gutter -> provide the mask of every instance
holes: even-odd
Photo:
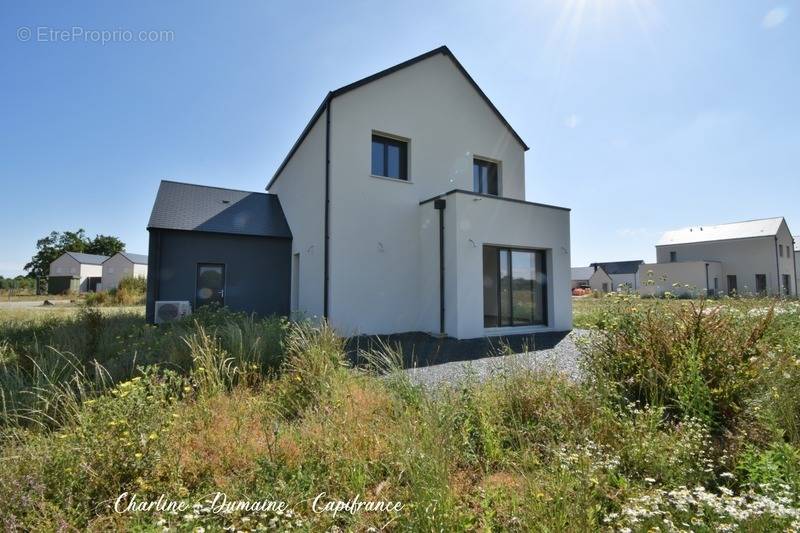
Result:
[[[331,116],[331,103],[332,99],[329,92],[325,105],[326,118],[325,161],[325,182],[324,227],[324,277],[323,316],[326,321],[329,319],[329,249],[330,233],[329,229],[330,225],[330,138]]]
[[[446,207],[446,200],[442,198],[434,200],[434,209],[439,211],[439,264],[440,284],[439,288],[440,304],[440,335],[445,337],[445,270],[444,255],[445,251],[444,244],[444,211]]]
[[[792,238],[792,253],[794,270],[793,279],[794,279],[795,297],[798,297],[797,276],[797,264],[796,259],[797,253],[795,250],[795,242]]]

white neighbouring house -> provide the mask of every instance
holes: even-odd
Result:
[[[665,232],[656,247],[657,263],[641,265],[639,272],[641,283],[641,295],[661,295],[666,292],[677,294],[702,294],[717,295],[728,294],[751,295],[797,296],[795,242],[783,217],[772,218],[706,226],[696,226]]]
[[[589,288],[593,291],[607,293],[613,291],[614,283],[612,279],[601,266],[597,265],[598,266],[578,267],[571,268],[572,274],[572,288]]]
[[[795,236],[794,239],[795,242],[794,247],[794,252],[795,274],[795,281],[800,277],[800,266],[797,265],[800,259],[800,244],[797,239],[800,239],[800,236]]]
[[[590,266],[594,268],[601,268],[606,276],[611,279],[611,291],[626,290],[638,290],[640,281],[639,278],[639,266],[645,262],[642,260],[630,260],[626,261],[602,262],[591,263]]]
[[[76,292],[83,293],[96,291],[102,277],[102,263],[109,257],[101,255],[88,254],[76,252],[65,252],[50,264],[48,280],[48,293],[53,294],[58,294],[70,292]]]
[[[102,275],[101,290],[107,290],[116,289],[123,278],[130,277],[147,278],[148,258],[146,255],[123,252],[118,253],[104,261],[102,265]]]
[[[524,159],[527,146],[447,48],[442,47],[328,93],[266,188],[277,195],[292,233],[291,311],[325,318],[343,335],[420,331],[460,338],[474,338],[489,335],[571,330],[572,323],[570,288],[570,214],[569,209],[526,201]]]

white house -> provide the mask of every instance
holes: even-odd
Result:
[[[101,255],[97,255],[74,252],[66,252],[50,264],[50,269],[48,279],[48,293],[57,294],[69,292],[95,292],[102,278],[102,263],[109,257]]]
[[[601,266],[590,266],[586,267],[574,267],[571,269],[572,273],[572,288],[590,288],[594,291],[607,293],[613,290],[614,283],[612,279]]]
[[[570,329],[572,319],[570,290],[570,216],[569,209],[526,201],[524,156],[527,146],[448,49],[444,46],[329,93],[266,187],[277,195],[291,230],[291,310],[309,316],[325,316],[341,334],[380,334],[421,331],[461,338]]]
[[[684,292],[686,284],[699,293],[752,295],[763,294],[789,296],[797,296],[795,259],[793,251],[795,244],[784,218],[772,218],[706,226],[696,226],[665,232],[656,247],[657,263],[642,265],[639,270],[640,279],[649,281],[643,284],[642,293],[657,294],[677,288]]]
[[[645,262],[642,260],[631,260],[627,261],[603,262],[590,263],[592,268],[600,267],[604,272],[612,281],[611,288],[612,291],[623,289],[638,290],[640,281],[639,278],[639,266]]]
[[[147,278],[147,273],[148,257],[145,255],[120,252],[104,261],[102,265],[102,282],[101,286],[102,290],[109,290],[117,288],[121,280],[126,277],[132,277]]]

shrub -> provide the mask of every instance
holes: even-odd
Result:
[[[705,301],[689,303],[654,301],[643,309],[638,298],[626,296],[615,296],[616,301],[595,321],[599,332],[586,348],[585,371],[596,387],[625,403],[639,403],[665,407],[669,416],[680,418],[696,417],[713,428],[730,427],[745,407],[746,401],[758,387],[755,362],[768,351],[762,339],[774,316],[771,311],[760,317],[744,317],[720,306],[709,306]]]
[[[145,293],[147,289],[147,279],[144,277],[132,277],[126,276],[120,280],[118,286],[118,290],[126,290],[132,293]]]
[[[112,300],[112,296],[109,292],[103,291],[99,291],[97,292],[90,292],[85,295],[84,300],[85,305],[92,307],[97,306],[101,306],[109,304]]]

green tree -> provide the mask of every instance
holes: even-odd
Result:
[[[37,250],[30,262],[25,265],[24,270],[37,279],[41,279],[46,278],[49,272],[49,265],[56,259],[66,251],[81,252],[85,251],[87,243],[87,238],[84,230],[80,229],[75,232],[68,231],[62,232],[53,231],[48,235],[36,241],[36,248]]]
[[[87,253],[101,255],[112,256],[117,253],[125,250],[125,243],[118,238],[113,236],[101,235],[96,235],[94,239],[88,241],[84,251]]]

